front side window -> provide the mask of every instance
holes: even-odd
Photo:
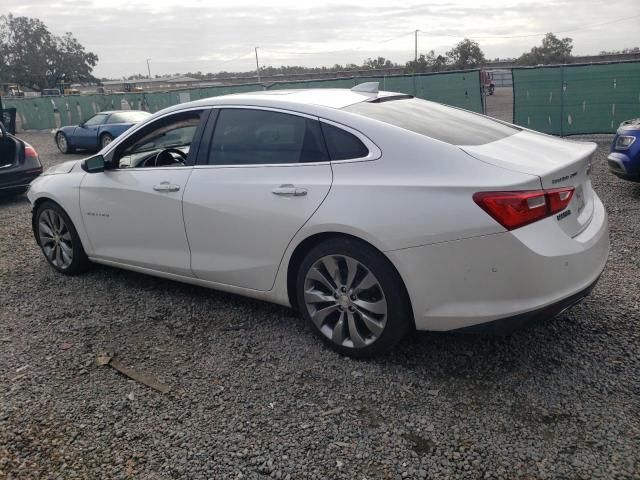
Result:
[[[97,114],[90,118],[84,122],[84,126],[91,126],[100,125],[104,123],[108,115],[106,114]]]
[[[217,120],[209,154],[208,163],[212,165],[236,165],[281,164],[327,161],[328,157],[322,139],[319,123],[315,120],[295,115],[256,109],[234,109],[221,109]]]
[[[164,117],[153,122],[138,131],[118,147],[114,155],[114,164],[119,168],[139,168],[169,166],[185,166],[191,145],[201,118],[202,110],[195,111],[181,112]]]

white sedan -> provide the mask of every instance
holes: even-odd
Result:
[[[55,166],[32,183],[28,195],[33,207],[33,232],[48,262],[61,273],[76,274],[95,262],[253,297],[297,308],[323,341],[342,354],[365,357],[387,350],[411,329],[444,331],[516,326],[534,318],[553,316],[586,296],[603,270],[609,250],[607,214],[589,179],[595,145],[549,137],[477,114],[395,93],[378,91],[376,85],[364,84],[351,90],[329,89],[259,92],[217,97],[175,106],[157,113],[116,139],[96,156]]]

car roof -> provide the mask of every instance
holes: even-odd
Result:
[[[96,115],[99,114],[104,114],[123,113],[136,112],[149,113],[142,110],[104,110],[106,111],[101,111],[96,113]]]
[[[406,94],[386,91],[372,92],[355,91],[348,89],[324,89],[306,89],[259,91],[217,96],[180,104],[167,108],[165,112],[201,107],[221,105],[240,105],[290,108],[294,107],[298,110],[312,112],[318,107],[323,108],[341,109],[347,106],[366,101],[370,101],[386,97],[401,96],[406,97]]]

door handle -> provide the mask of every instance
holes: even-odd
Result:
[[[284,184],[279,187],[273,189],[272,192],[273,194],[286,197],[301,196],[307,196],[307,189],[303,188],[297,187],[291,184]]]
[[[164,192],[175,192],[180,190],[180,186],[179,185],[171,184],[167,181],[163,181],[165,182],[162,182],[158,185],[154,185],[153,188],[155,191]]]

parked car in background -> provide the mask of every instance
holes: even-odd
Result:
[[[621,123],[613,140],[608,158],[608,163],[610,171],[617,176],[623,179],[633,181],[640,182],[640,118],[636,118]]]
[[[22,193],[27,190],[30,182],[42,173],[43,169],[38,155],[35,149],[30,145],[7,132],[2,122],[0,122],[0,195],[15,194]]]
[[[62,153],[72,153],[77,149],[83,149],[96,151],[102,149],[117,137],[132,126],[152,115],[147,112],[136,110],[115,110],[113,111],[103,111],[91,117],[79,125],[75,126],[66,126],[62,127],[56,131],[55,136],[56,145]]]
[[[361,357],[379,354],[398,342],[408,330],[453,330],[517,326],[534,319],[552,317],[584,298],[598,280],[607,260],[609,245],[607,213],[590,183],[590,162],[597,145],[559,139],[522,129],[485,116],[396,93],[378,91],[377,84],[366,83],[350,89],[294,90],[227,95],[176,105],[153,115],[89,159],[61,164],[30,186],[35,237],[50,265],[63,274],[80,273],[92,261],[297,307],[320,339],[340,353]]]
[[[50,96],[59,96],[62,94],[61,93],[60,89],[54,88],[52,89],[43,89],[41,93],[41,94],[43,97]]]

